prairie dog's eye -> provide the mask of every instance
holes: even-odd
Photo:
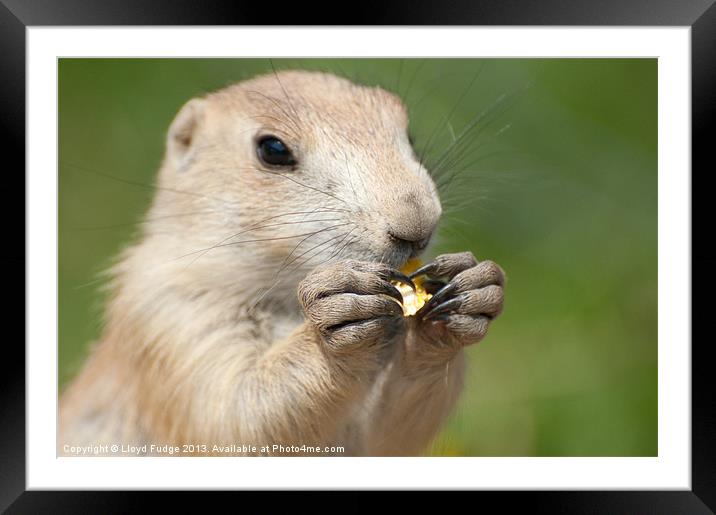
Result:
[[[285,143],[274,136],[264,136],[259,139],[257,143],[257,151],[259,158],[263,163],[274,166],[292,166],[297,163],[292,153]]]

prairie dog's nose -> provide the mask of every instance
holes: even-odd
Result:
[[[400,198],[394,206],[394,210],[391,214],[387,231],[391,238],[409,244],[415,253],[422,251],[427,245],[437,225],[439,215],[430,203],[422,202],[414,195],[409,194]]]

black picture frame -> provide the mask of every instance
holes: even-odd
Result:
[[[710,194],[703,181],[716,169],[713,153],[713,138],[716,115],[716,5],[713,0],[666,1],[662,0],[564,0],[477,2],[462,0],[448,3],[363,1],[360,8],[343,15],[325,8],[310,12],[304,2],[285,6],[274,4],[269,12],[265,4],[226,1],[152,0],[104,0],[100,2],[88,0],[0,0],[0,126],[3,158],[25,169],[25,28],[33,26],[66,25],[277,25],[282,24],[335,25],[356,24],[379,25],[534,25],[691,26],[692,76],[692,275],[700,281],[692,285],[692,491],[478,492],[478,496],[498,502],[502,508],[525,504],[533,511],[556,513],[712,513],[716,511],[716,403],[708,350],[712,341],[696,334],[707,325],[708,295],[716,286],[712,273],[694,274],[716,263],[707,241],[695,239],[698,228],[708,236],[714,216],[705,203],[698,203],[696,198]],[[148,492],[99,492],[25,491],[25,353],[19,337],[5,339],[5,366],[0,378],[1,419],[0,432],[0,508],[10,513],[82,512],[123,513],[137,511],[156,495]],[[5,283],[23,293],[11,297],[4,310],[6,322],[24,320],[26,274],[11,271],[25,270],[25,224],[16,223],[21,206],[14,205],[13,199],[24,204],[25,196],[18,193],[0,204],[5,235],[20,243],[7,247],[1,258],[6,272]],[[24,176],[8,165],[4,180],[16,179],[18,191],[25,191]],[[193,505],[207,507],[204,501],[184,494],[178,499],[185,511]],[[356,493],[350,493],[354,500],[341,506],[375,508]],[[320,505],[334,505],[329,493],[320,493]],[[244,503],[255,496],[240,491]],[[422,501],[422,493],[415,493],[413,498]]]

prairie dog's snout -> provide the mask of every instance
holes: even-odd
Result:
[[[398,245],[407,245],[411,251],[412,258],[424,250],[427,246],[438,222],[439,212],[435,207],[429,194],[412,192],[401,196],[394,203],[394,208],[388,216],[388,235],[393,238]]]
[[[426,248],[437,225],[441,212],[441,206],[432,180],[427,173],[412,156],[412,151],[408,154],[392,152],[389,146],[393,145],[399,149],[405,144],[399,140],[391,142],[386,140],[385,158],[383,162],[367,159],[359,164],[363,171],[362,197],[357,202],[355,207],[358,219],[362,222],[366,236],[365,245],[375,253],[370,258],[389,262],[396,266],[421,253]]]
[[[375,252],[373,259],[386,260],[396,265],[418,255],[426,248],[437,225],[441,212],[441,207],[434,184],[425,170],[410,153],[395,152],[390,146],[400,149],[406,143],[398,139],[385,141],[384,161],[367,159],[359,165],[363,170],[362,198],[358,200],[355,207],[358,213],[359,219],[363,222],[367,237],[365,244]]]
[[[170,162],[178,163],[174,172],[161,176],[167,188],[190,189],[235,200],[241,212],[222,215],[238,232],[275,216],[270,227],[253,229],[251,234],[266,241],[249,249],[253,255],[261,255],[264,266],[284,264],[304,255],[309,260],[296,262],[295,280],[320,262],[351,258],[386,262],[396,267],[422,252],[430,241],[442,211],[434,182],[417,159],[408,138],[408,118],[406,109],[398,97],[380,88],[362,86],[329,74],[314,72],[285,71],[253,78],[189,103],[175,119],[169,135]],[[195,228],[216,236],[217,215],[209,213],[196,220]],[[212,250],[212,256],[231,255],[247,250],[227,245]],[[306,234],[306,242],[293,241],[291,237]]]

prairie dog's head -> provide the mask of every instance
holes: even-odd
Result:
[[[434,183],[415,155],[408,138],[408,119],[405,107],[396,95],[376,87],[365,87],[323,72],[284,71],[255,77],[186,103],[174,120],[169,130],[165,160],[159,179],[159,191],[154,205],[148,233],[171,240],[192,256],[186,258],[194,268],[210,267],[214,275],[229,274],[250,266],[259,282],[273,281],[277,276],[293,287],[309,270],[324,262],[349,258],[384,262],[396,267],[423,251],[434,232],[442,210]]]

